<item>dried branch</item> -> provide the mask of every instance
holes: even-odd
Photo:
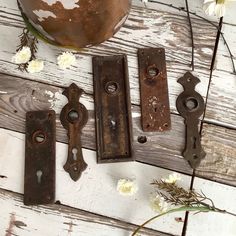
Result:
[[[206,196],[203,192],[199,193],[193,190],[185,190],[184,188],[180,187],[175,183],[168,183],[164,181],[160,180],[154,180],[151,184],[157,187],[157,191],[160,196],[164,198],[165,201],[176,207],[171,209],[170,209],[165,212],[162,213],[151,218],[138,227],[133,233],[132,236],[134,236],[146,225],[156,219],[168,214],[176,212],[193,212],[194,214],[198,214],[202,212],[215,212],[232,215],[232,216],[236,216],[236,214],[221,209],[216,207],[211,199],[207,197]],[[211,202],[209,204],[203,201],[207,200]]]
[[[188,2],[188,0],[185,0],[186,7],[188,20],[189,22],[190,32],[191,36],[192,52],[192,58],[191,63],[192,71],[194,71],[194,47],[195,49],[194,43],[193,32],[191,20],[189,9]]]
[[[20,44],[18,46],[16,50],[17,52],[23,49],[23,47],[29,47],[31,51],[31,56],[30,60],[32,60],[36,59],[36,56],[38,48],[37,45],[38,41],[36,37],[30,35],[30,33],[28,29],[26,28],[24,28],[22,33],[23,34],[19,35],[20,40]],[[18,65],[18,69],[21,71],[27,71],[28,63],[23,63]]]

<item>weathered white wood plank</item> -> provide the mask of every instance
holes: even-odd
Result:
[[[221,39],[219,46],[215,68],[215,70],[213,73],[208,99],[206,113],[206,120],[210,122],[222,125],[233,128],[236,128],[236,121],[235,117],[236,111],[236,98],[235,94],[236,88],[236,75],[232,74],[233,69],[229,54],[222,40]],[[234,56],[234,62],[236,66],[236,26],[231,24],[223,24],[223,32],[225,37]]]
[[[63,86],[67,86],[72,82],[76,82],[88,93],[92,93],[92,76],[91,55],[108,55],[120,53],[126,53],[128,56],[131,90],[131,99],[133,104],[139,104],[139,92],[137,62],[137,48],[144,47],[165,47],[167,59],[168,77],[171,108],[172,112],[176,112],[175,101],[178,94],[182,91],[182,87],[176,83],[177,79],[190,69],[189,65],[191,58],[191,46],[189,30],[186,16],[175,15],[171,13],[137,7],[133,7],[129,18],[125,25],[115,37],[99,46],[84,50],[78,55],[78,64],[71,69],[66,71],[59,70],[56,64],[56,57],[61,50],[43,43],[39,43],[39,48],[38,57],[46,60],[46,66],[45,71],[39,74],[33,75],[25,73],[19,73],[15,65],[10,62],[11,58],[14,54],[17,43],[17,37],[21,32],[23,25],[22,20],[17,10],[17,6],[12,3],[9,6],[9,1],[4,0],[0,8],[0,29],[1,31],[0,40],[7,43],[0,45],[0,71],[6,73],[13,75],[18,75],[28,79],[46,82],[52,84]],[[202,83],[197,86],[197,90],[205,97],[207,92],[207,87],[209,80],[209,69],[216,30],[207,23],[201,20],[195,19],[192,24],[195,29],[195,53],[196,75],[200,77]],[[204,34],[207,30],[208,34]]]
[[[226,128],[208,124],[204,124],[202,134],[202,144],[207,154],[206,158],[205,158],[197,169],[196,174],[203,177],[219,182],[236,186],[236,130]]]
[[[191,213],[189,216],[187,229],[186,236],[214,236],[212,235],[221,236],[236,236],[236,217],[218,213],[200,213],[195,215]],[[199,192],[203,191],[205,195],[213,200],[216,207],[235,213],[236,213],[236,188],[205,180],[199,178],[195,178],[194,183],[194,189]]]
[[[186,5],[185,1],[181,0],[152,0],[146,5],[149,7],[155,8],[156,9],[160,8],[160,9],[173,12],[174,14],[178,14],[185,15],[186,17],[186,13],[175,9],[173,9],[167,6],[166,7],[158,3],[170,4],[175,7],[182,8],[186,9]],[[218,22],[218,20],[216,16],[207,16],[203,10],[203,0],[193,0],[195,1],[188,0],[189,10],[191,12],[193,12],[200,16],[212,21]],[[195,17],[193,16],[195,15],[191,15],[191,18]]]
[[[39,236],[46,235],[55,236],[61,235],[80,236],[102,236],[129,236],[135,230],[136,226],[123,222],[90,213],[61,205],[52,205],[32,207],[23,206],[21,195],[3,190],[0,189],[0,202],[1,206],[0,223],[0,235],[11,236],[9,235],[28,236],[32,235]],[[167,236],[167,234],[151,230],[144,229],[141,235],[152,236]]]
[[[57,150],[56,177],[56,199],[63,204],[98,214],[107,216],[136,224],[140,224],[156,214],[150,208],[149,203],[150,193],[153,192],[153,188],[150,184],[154,178],[160,178],[168,175],[170,171],[155,167],[135,162],[126,163],[104,164],[97,165],[95,152],[83,149],[84,159],[88,163],[88,167],[78,182],[74,183],[63,169],[63,165],[66,159],[67,151],[67,145],[59,143],[57,143],[56,150]],[[23,194],[24,148],[24,135],[16,132],[0,129],[0,141],[1,145],[0,162],[0,175],[6,178],[0,178],[0,188],[9,190]],[[181,217],[184,219],[185,215],[178,213],[174,215],[164,217],[158,221],[149,225],[149,227],[160,231],[177,235],[181,235],[183,223],[175,220],[176,217]],[[118,194],[116,190],[117,181],[121,178],[126,178],[135,180],[139,186],[139,190],[136,195],[129,197],[124,197]],[[187,188],[190,186],[190,177],[182,175],[182,185]]]

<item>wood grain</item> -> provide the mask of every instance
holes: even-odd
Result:
[[[165,178],[172,172],[167,170],[136,162],[115,163],[103,164],[98,165],[96,162],[96,153],[83,148],[83,155],[88,167],[83,173],[79,181],[76,182],[72,181],[68,173],[64,171],[63,166],[66,160],[68,146],[61,143],[56,143],[56,200],[59,200],[62,204],[83,210],[106,216],[135,224],[140,224],[157,214],[150,208],[150,197],[157,194],[154,188],[150,183],[155,179]],[[1,145],[0,160],[1,165],[0,174],[6,178],[0,178],[0,188],[12,191],[19,193],[23,193],[24,189],[24,157],[25,135],[8,130],[0,129],[0,143],[5,145]],[[148,227],[156,230],[180,236],[182,232],[183,222],[179,222],[174,219],[177,217],[185,218],[184,212],[178,212],[172,215],[167,215],[156,221],[149,224]],[[137,193],[131,196],[123,196],[117,192],[117,184],[118,180],[123,178],[135,181],[139,189]],[[180,185],[188,189],[191,181],[191,177],[182,174]]]
[[[23,205],[23,200],[22,195],[4,190],[0,189],[0,203],[2,207],[0,218],[0,235],[17,235],[28,236],[33,234],[36,236],[47,235],[54,236],[62,235],[99,236],[121,236],[119,235],[129,236],[138,226],[103,216],[87,212],[77,209],[58,204],[35,207],[28,207]],[[166,236],[171,235],[148,229],[142,229],[142,235],[151,236]]]
[[[212,235],[221,236],[236,236],[236,217],[230,215],[218,213],[202,213],[202,212],[198,214],[190,213],[189,216],[186,234],[188,236],[214,236]],[[235,187],[233,187],[198,178],[195,178],[194,185],[194,189],[198,192],[202,192],[208,197],[213,200],[216,207],[226,210],[235,214],[236,212],[236,191]]]
[[[57,140],[61,142],[67,142],[67,137],[65,129],[61,125],[58,119],[61,109],[67,102],[66,98],[61,94],[63,89],[53,86],[46,85],[42,83],[34,82],[11,76],[2,74],[0,77],[1,81],[0,86],[0,127],[25,133],[25,113],[30,110],[55,109],[57,113]],[[161,133],[156,132],[152,133],[144,133],[141,128],[140,119],[140,110],[138,106],[132,106],[133,120],[134,150],[135,159],[141,162],[147,163],[185,173],[191,174],[192,171],[187,162],[181,157],[181,151],[184,147],[184,126],[183,119],[176,115],[172,115],[172,131]],[[89,120],[86,126],[83,130],[82,141],[82,146],[87,149],[96,150],[95,140],[93,96],[88,95],[84,95],[81,101],[89,109]],[[139,143],[137,139],[141,136],[147,136],[147,142],[143,144]]]
[[[213,74],[210,87],[207,105],[206,114],[205,120],[212,123],[222,125],[227,127],[236,129],[236,121],[235,117],[236,113],[236,98],[235,94],[236,86],[236,75],[232,73],[233,70],[231,61],[227,50],[224,44],[221,39],[217,56],[217,62]],[[236,25],[223,24],[223,31],[231,50],[234,56],[234,61],[236,66]]]
[[[96,55],[111,55],[119,53],[124,53],[128,55],[131,93],[131,99],[133,104],[139,104],[139,89],[138,80],[137,49],[145,47],[165,47],[166,53],[171,108],[172,112],[176,112],[175,103],[175,99],[182,90],[182,87],[176,84],[177,79],[190,69],[191,51],[191,41],[189,35],[189,29],[186,16],[183,16],[159,10],[144,8],[133,6],[130,16],[124,27],[113,38],[98,46],[78,52],[78,63],[70,69],[65,71],[59,70],[56,64],[56,57],[62,50],[45,44],[40,42],[39,46],[38,57],[45,60],[45,70],[41,73],[34,75],[26,73],[19,73],[15,65],[10,62],[11,58],[14,54],[17,43],[17,36],[22,32],[23,23],[14,0],[10,4],[8,0],[3,0],[0,9],[0,29],[1,31],[0,40],[8,44],[0,44],[0,72],[12,75],[17,75],[31,80],[35,80],[55,85],[63,86],[67,86],[72,82],[76,82],[88,93],[92,94],[93,90],[92,85],[92,75],[91,56]],[[197,88],[200,93],[205,97],[207,93],[207,89],[209,81],[209,70],[214,44],[214,40],[216,33],[216,29],[200,19],[194,19],[193,22],[195,41],[195,59],[196,68],[195,72],[202,82]]]
[[[204,124],[203,128],[202,141],[203,146],[207,154],[206,158],[202,162],[196,172],[197,176],[200,176],[208,179],[227,184],[231,185],[236,186],[236,132],[235,130],[217,126],[209,124]]]

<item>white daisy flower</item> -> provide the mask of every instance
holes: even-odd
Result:
[[[63,52],[62,54],[57,57],[57,62],[59,66],[59,68],[64,70],[70,67],[70,66],[75,64],[76,60],[76,58],[74,54],[69,52]]]
[[[28,65],[27,70],[29,73],[36,73],[42,71],[44,67],[44,61],[36,59],[37,60],[34,60],[30,61]]]
[[[121,195],[126,196],[131,196],[135,194],[138,190],[138,186],[137,185],[134,181],[126,179],[120,179],[117,184],[117,190]]]
[[[178,180],[181,180],[181,178],[180,174],[174,172],[174,173],[169,175],[168,178],[164,179],[160,179],[164,182],[167,183],[175,184]]]
[[[13,62],[17,64],[23,64],[28,63],[31,57],[31,51],[29,47],[23,47],[22,49],[15,54],[12,58],[12,62]]]
[[[167,202],[164,199],[164,198],[158,195],[154,197],[151,197],[150,204],[151,207],[153,211],[157,212],[158,213],[163,213],[169,210],[169,206]]]

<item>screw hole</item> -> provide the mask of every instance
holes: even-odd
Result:
[[[138,142],[142,144],[146,143],[147,141],[147,137],[145,136],[139,136],[138,138]]]
[[[168,123],[166,123],[165,122],[164,127],[168,128],[166,127],[169,127]]]
[[[193,154],[193,156],[194,160],[198,159],[198,156],[195,154]]]

